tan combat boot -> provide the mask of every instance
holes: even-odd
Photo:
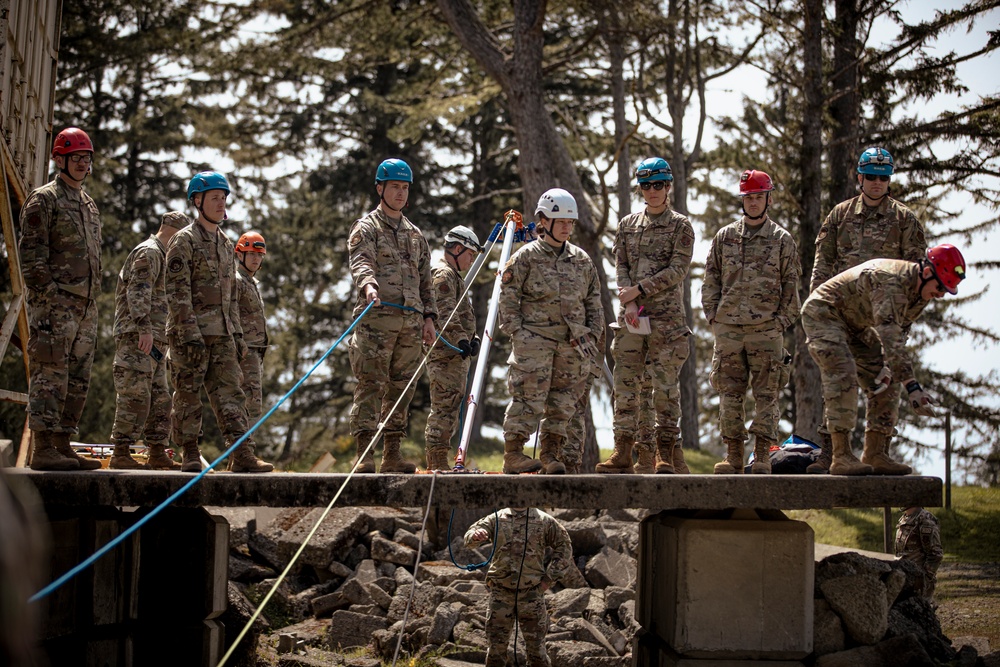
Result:
[[[744,470],[744,440],[736,438],[723,438],[723,442],[726,446],[727,450],[727,455],[725,459],[714,466],[714,474],[743,474]]]
[[[80,470],[96,470],[102,468],[101,462],[97,459],[80,457],[73,449],[70,443],[70,433],[54,432],[52,435],[52,441],[57,451],[64,457],[78,461]]]
[[[365,452],[372,440],[375,432],[367,431],[361,431],[356,436],[356,445],[357,457],[354,462],[357,462],[359,457],[361,460],[357,466],[356,473],[367,474],[375,473],[376,469],[372,450]]]
[[[519,436],[507,436],[505,439],[505,450],[503,468],[503,473],[508,474],[516,474],[536,472],[542,468],[541,461],[529,457],[524,454],[523,449],[527,439]]]
[[[183,456],[182,457],[182,465],[181,472],[201,473],[202,467],[200,451],[196,443],[182,445]]]
[[[539,459],[542,464],[542,474],[553,475],[560,475],[566,473],[566,467],[559,459],[565,439],[566,437],[547,433],[541,436],[539,455]]]
[[[234,450],[229,459],[229,470],[236,473],[267,473],[273,471],[273,465],[256,457],[254,446],[249,438]],[[227,448],[233,444],[228,442]]]
[[[448,471],[452,470],[453,466],[449,465],[450,446],[434,445],[425,448],[426,459],[427,463],[427,470]]]
[[[633,445],[632,436],[627,434],[620,434],[615,437],[614,446],[614,450],[610,457],[603,463],[598,463],[595,467],[595,473],[609,474],[632,473],[632,449]],[[652,472],[652,465],[650,465],[650,472]],[[642,456],[640,451],[640,461]]]
[[[112,456],[109,463],[109,468],[120,470],[131,470],[148,469],[148,466],[140,463],[132,458],[129,444],[121,443],[123,444],[115,444]]]
[[[910,466],[894,461],[888,454],[888,435],[872,431],[865,431],[865,437],[863,454],[861,458],[862,463],[871,465],[873,470],[872,474],[879,475],[908,475],[913,471]]]
[[[771,474],[772,468],[770,458],[770,448],[775,442],[774,440],[762,437],[758,434],[755,438],[754,453],[754,461],[751,467],[751,474]]]
[[[676,438],[668,433],[660,432],[657,436],[656,456],[657,460],[655,467],[655,474],[674,474],[675,470],[673,464],[673,449],[676,442]]]
[[[806,468],[806,472],[810,474],[828,474],[832,460],[832,454],[833,454],[831,437],[829,433],[820,433],[821,443],[821,453],[817,460],[812,463]]]
[[[34,470],[46,470],[59,471],[78,470],[80,465],[76,458],[64,457],[55,447],[53,439],[53,432],[47,431],[37,431],[31,430],[32,454],[30,468]]]
[[[683,474],[685,475],[690,474],[690,470],[687,465],[684,456],[683,450],[681,444],[675,444],[673,451],[673,463],[675,474]]]
[[[654,446],[650,445],[642,445],[636,444],[635,447],[637,454],[638,461],[633,465],[633,472],[636,474],[654,474],[656,459]]]
[[[416,470],[416,465],[402,458],[400,451],[402,433],[383,433],[383,451],[381,463],[379,470],[380,473],[392,473],[413,474]]]
[[[147,464],[148,468],[155,470],[180,471],[183,466],[176,462],[166,454],[166,445],[162,443],[154,444],[150,443],[148,447],[148,453]]]
[[[834,475],[857,476],[872,474],[872,467],[858,460],[851,450],[850,439],[850,433],[831,433],[832,449],[832,462],[829,469],[829,474]]]

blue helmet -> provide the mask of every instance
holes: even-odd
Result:
[[[658,157],[644,159],[636,169],[636,174],[638,183],[642,183],[658,181],[672,181],[673,179],[671,168],[665,159]]]
[[[385,160],[378,166],[375,181],[377,185],[386,181],[401,181],[409,183],[413,183],[413,177],[412,170],[406,162],[400,159],[394,158],[390,158]]]
[[[188,200],[191,200],[195,194],[202,193],[212,190],[223,190],[228,196],[231,192],[229,184],[225,176],[219,172],[213,171],[202,171],[195,175],[190,181],[187,190],[187,194]]]
[[[857,171],[860,174],[884,175],[888,176],[893,174],[894,170],[894,161],[892,156],[886,149],[879,147],[870,147],[863,152],[860,157],[858,162]]]

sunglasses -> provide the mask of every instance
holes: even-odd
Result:
[[[869,174],[865,174],[864,177],[866,181],[875,181],[877,180],[883,182],[890,182],[890,176],[884,175]]]
[[[658,191],[663,189],[667,183],[664,181],[657,181],[655,182],[648,182],[639,184],[642,190],[648,190],[651,188]]]

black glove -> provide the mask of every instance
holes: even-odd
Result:
[[[473,338],[470,344],[470,353],[473,357],[477,356],[480,350],[481,344],[481,339],[477,336]]]
[[[465,359],[473,355],[472,348],[469,341],[464,339],[458,342],[457,346],[460,350],[461,359]]]

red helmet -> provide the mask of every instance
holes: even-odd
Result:
[[[240,238],[235,247],[235,252],[240,253],[252,252],[255,253],[266,254],[266,246],[265,241],[262,235],[256,232],[246,232]]]
[[[745,170],[740,178],[739,191],[739,196],[744,196],[749,194],[770,192],[774,190],[771,178],[767,173],[757,170]]]
[[[958,284],[966,277],[966,263],[961,253],[955,246],[948,244],[943,244],[927,249],[927,259],[934,272],[935,276],[949,293],[955,295],[957,291]]]
[[[81,129],[74,127],[70,127],[61,131],[55,138],[52,151],[52,156],[61,155],[65,155],[79,151],[85,151],[94,152],[93,145],[88,135]]]

